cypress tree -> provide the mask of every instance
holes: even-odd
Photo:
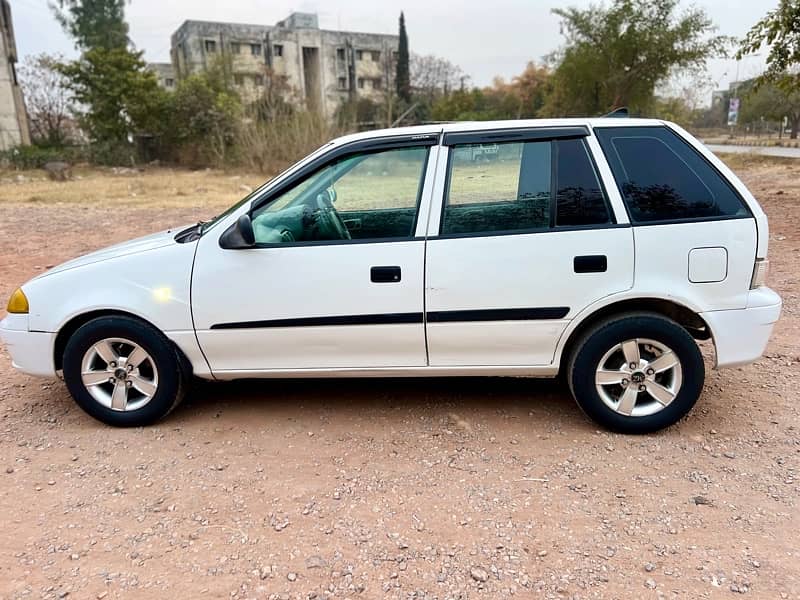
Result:
[[[406,30],[404,14],[401,12],[399,20],[399,35],[398,56],[396,68],[396,83],[397,93],[400,98],[406,102],[410,102],[411,98],[410,78],[409,67],[409,54],[408,39]]]

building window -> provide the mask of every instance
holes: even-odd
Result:
[[[345,77],[339,77],[338,80],[338,89],[341,90],[346,90],[347,88],[347,78]]]
[[[264,79],[263,75],[257,74],[258,75],[254,75],[254,85],[259,87],[264,85]]]
[[[244,79],[243,75],[239,74],[234,74],[234,84],[238,86],[240,86],[244,85]]]
[[[240,54],[241,50],[241,44],[238,42],[231,42],[230,46],[232,54]]]
[[[283,45],[279,44],[275,44],[274,46],[273,44],[273,55],[276,57],[282,57],[283,55]]]
[[[216,52],[216,41],[212,40],[205,40],[204,45],[205,43],[205,51],[208,53],[212,53]]]
[[[170,88],[174,87],[174,79],[172,78],[166,78],[164,84],[165,82],[165,87]]]
[[[379,51],[372,51],[371,53],[371,57],[372,61],[377,62],[381,61],[380,60],[381,52]]]
[[[365,86],[365,80],[363,77],[359,77],[358,80],[358,87],[359,89],[363,89]]]
[[[262,52],[261,44],[257,43],[251,43],[250,46],[251,50],[251,54],[254,56],[260,56]]]
[[[360,61],[363,60],[363,51],[361,50],[356,50],[356,59]]]
[[[378,90],[382,89],[382,79],[380,78],[374,78],[372,81],[372,88]]]
[[[344,61],[345,59],[345,49],[343,48],[337,48],[336,51],[336,56],[337,60]]]

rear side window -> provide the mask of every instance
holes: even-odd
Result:
[[[448,188],[443,209],[442,234],[474,234],[509,233],[549,229],[553,227],[602,225],[611,222],[606,199],[583,139],[560,139],[541,141],[459,145],[451,148]]]
[[[639,223],[748,216],[749,212],[733,188],[699,153],[668,128],[667,127],[604,127],[595,129],[595,133],[608,160],[633,222]]]

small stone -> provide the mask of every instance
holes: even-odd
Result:
[[[12,467],[7,467],[5,471],[8,474],[10,474],[14,473],[14,468]]]
[[[656,582],[651,578],[648,578],[645,582],[645,586],[650,589],[655,589],[657,586]]]
[[[723,456],[730,459],[735,459],[736,457],[735,453],[731,452],[725,452],[724,451]]]
[[[287,577],[288,581],[293,582],[297,580],[297,574],[293,572],[289,572],[287,575]]]
[[[327,566],[327,563],[321,556],[315,555],[306,558],[306,565],[307,569],[324,568]]]
[[[647,572],[653,572],[655,569],[656,568],[654,564],[649,562],[644,565],[644,570]]]
[[[705,497],[703,496],[699,496],[699,495],[692,498],[693,502],[697,505],[711,505],[711,501]]]
[[[548,552],[547,550],[542,550],[538,552],[538,556],[540,557],[544,557],[547,556]]]
[[[484,569],[480,567],[472,567],[470,571],[470,575],[473,580],[480,582],[484,582],[488,581],[489,576],[488,572]]]
[[[56,482],[54,480],[50,480],[46,483],[49,485],[51,485],[49,486],[55,485]]]
[[[79,559],[79,555],[76,553],[74,553],[70,555],[70,559],[73,560],[77,560]]]

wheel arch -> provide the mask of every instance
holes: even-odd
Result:
[[[679,302],[669,299],[654,297],[621,299],[604,305],[588,313],[566,331],[557,358],[560,373],[563,373],[575,349],[576,345],[587,331],[601,321],[632,312],[651,312],[669,318],[683,327],[695,340],[705,340],[712,339],[712,333],[710,327],[697,311]]]
[[[53,347],[53,359],[56,372],[63,368],[63,356],[68,340],[81,326],[99,317],[114,316],[124,316],[142,322],[159,331],[162,331],[148,320],[134,313],[118,309],[98,309],[74,315],[59,328]],[[192,364],[184,352],[171,338],[170,343],[176,352],[187,373],[191,373],[193,369]]]

